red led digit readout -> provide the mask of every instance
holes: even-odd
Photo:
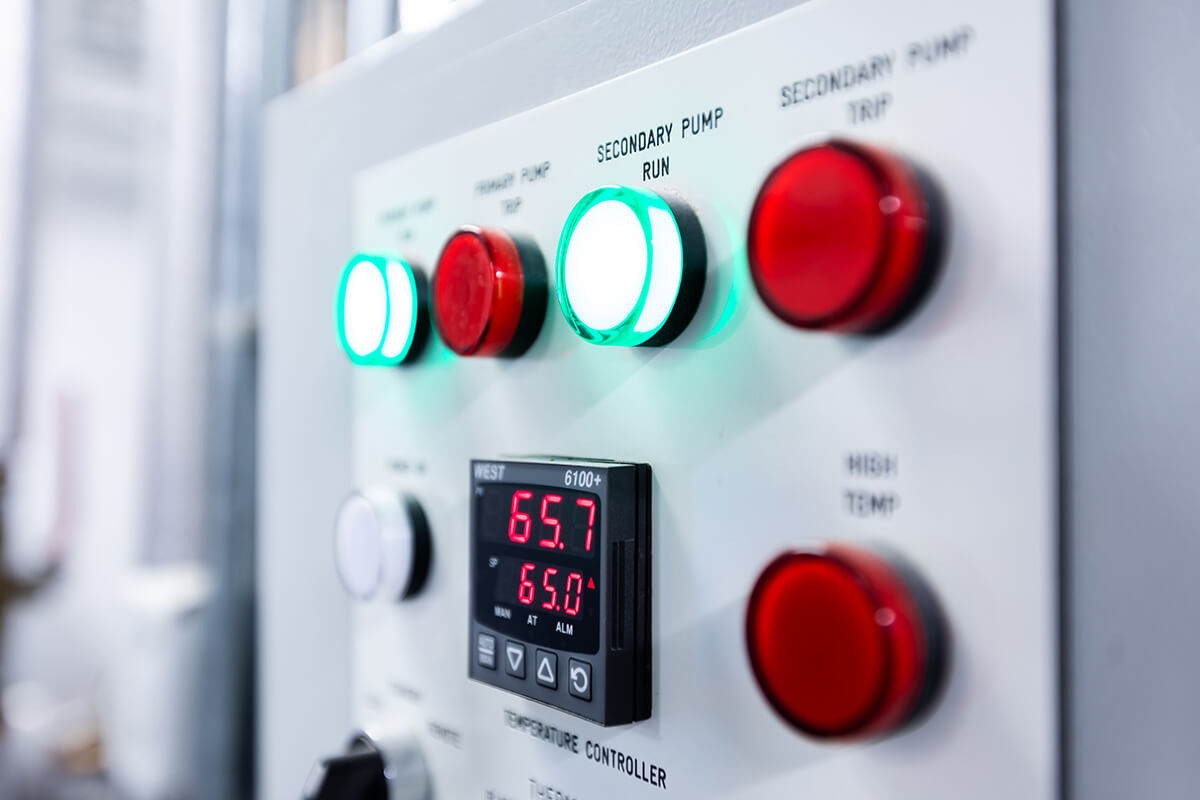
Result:
[[[580,556],[596,559],[602,544],[594,541],[601,533],[602,512],[600,498],[569,489],[559,489],[515,484],[477,489],[476,526],[480,539],[538,548],[538,552],[559,552],[566,556]]]
[[[594,500],[581,498],[576,500],[577,506],[588,508],[589,512],[588,517],[588,526],[586,536],[585,551],[590,552],[592,541],[596,510],[595,504]]]
[[[559,610],[557,604],[557,590],[549,584],[551,577],[559,571],[555,568],[551,567],[547,567],[544,574],[543,581],[543,587],[550,592],[551,596],[549,600],[542,603],[542,607],[548,610]]]
[[[537,575],[542,570],[541,587],[545,592],[541,599],[540,606],[548,611],[560,612],[570,616],[579,616],[582,608],[582,596],[585,589],[595,590],[595,581],[590,576],[585,582],[583,573],[577,572],[568,573],[563,588],[558,587],[556,577],[561,571],[555,567],[538,565],[530,562],[526,562],[521,565],[518,581],[517,593],[519,602],[527,606],[539,601]]]
[[[543,524],[553,526],[554,530],[554,539],[542,539],[538,542],[540,546],[554,549],[562,549],[566,546],[560,541],[561,531],[561,525],[558,519],[547,516],[548,505],[552,503],[556,504],[561,503],[563,498],[558,495],[547,494],[543,499],[541,506],[541,519]]]
[[[511,505],[511,514],[508,529],[508,536],[511,541],[523,544],[529,540],[531,532],[531,520],[530,515],[519,510],[520,501],[533,498],[532,492],[524,490],[519,490],[513,493]],[[519,535],[516,531],[517,522],[523,522],[523,531]],[[545,507],[543,502],[543,517]]]
[[[566,597],[563,608],[566,614],[574,616],[578,615],[581,602],[581,597],[583,589],[582,575],[579,573],[570,573],[567,578],[565,591]],[[574,606],[571,605],[571,587],[572,580],[576,581],[578,586],[574,599]]]
[[[520,603],[528,605],[533,603],[536,588],[533,582],[526,577],[528,572],[537,568],[533,563],[523,563],[520,575],[520,584],[518,590],[518,598]]]

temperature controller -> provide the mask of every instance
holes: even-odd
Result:
[[[650,596],[650,465],[597,461],[549,459],[537,461],[472,461],[471,486],[471,574],[470,677],[605,725],[621,725],[651,716]]]

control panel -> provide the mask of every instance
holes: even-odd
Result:
[[[353,250],[328,267],[329,334],[345,351],[353,394],[353,493],[331,515],[336,570],[353,599],[354,746],[312,780],[314,798],[345,774],[405,798],[763,798],[1053,798],[1057,789],[1055,246],[1051,2],[817,0],[640,71],[376,165],[355,177]],[[376,730],[398,731],[403,748],[377,746]],[[407,766],[386,781],[388,752]]]
[[[473,678],[537,700],[604,725],[618,725],[648,718],[651,711],[650,469],[645,465],[553,460],[542,462],[476,462],[472,464],[471,586],[472,608],[470,674]]]

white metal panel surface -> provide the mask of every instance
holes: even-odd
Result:
[[[679,192],[693,205],[705,230],[711,273],[697,318],[677,342],[658,351],[592,347],[575,337],[552,302],[546,326],[530,353],[513,362],[454,358],[437,344],[412,368],[357,371],[352,409],[354,482],[402,487],[422,501],[434,532],[435,562],[429,585],[413,602],[358,609],[354,621],[355,718],[359,724],[403,720],[416,727],[437,797],[517,797],[549,785],[573,797],[761,797],[773,791],[826,793],[840,797],[1051,797],[1057,787],[1054,222],[1051,7],[1046,3],[929,2],[917,10],[866,0],[810,4],[650,68],[361,173],[354,198],[356,248],[395,252],[430,269],[447,235],[461,224],[489,224],[532,235],[551,264],[562,223],[576,198],[600,183],[642,184],[642,157],[596,161],[598,143],[671,121],[721,107],[718,127],[645,154],[670,157],[669,174],[646,185]],[[655,467],[654,713],[646,723],[608,730],[467,680],[467,462],[473,457],[541,452],[647,461]],[[949,685],[934,714],[916,730],[870,745],[823,747],[798,738],[771,713],[753,683],[742,643],[746,596],[759,570],[780,550],[831,540],[882,542],[901,552],[923,572],[944,606],[954,635]],[[923,309],[894,332],[872,339],[797,332],[767,313],[745,274],[745,229],[753,197],[770,167],[798,147],[831,132],[896,149],[926,167],[944,191],[952,217],[944,274]],[[665,791],[508,727],[504,711],[512,709],[662,767],[669,777]],[[895,64],[885,78],[824,99],[783,108],[780,87],[813,74],[889,53]],[[846,474],[846,456],[863,450],[897,455],[899,476],[881,483]],[[901,501],[895,514],[867,519],[848,512],[845,491],[889,491]],[[965,32],[965,47],[929,62],[913,47]],[[869,122],[852,119],[847,102],[879,97],[888,93],[887,112]],[[511,192],[482,191],[478,183],[511,172],[518,176]],[[330,263],[317,280],[332,303],[339,265]],[[520,169],[548,162],[544,180],[521,184]]]
[[[264,119],[263,166],[259,464],[259,608],[258,785],[263,798],[295,798],[313,760],[342,746],[351,723],[348,604],[331,567],[330,527],[337,502],[353,484],[350,466],[350,366],[330,331],[333,300],[322,277],[352,250],[352,183],[355,172],[414,148],[544,103],[665,57],[794,5],[790,0],[663,0],[650,5],[639,0],[489,0],[424,37],[387,42],[273,102]],[[285,16],[273,2],[269,18],[278,24]],[[273,63],[286,62],[276,50]]]

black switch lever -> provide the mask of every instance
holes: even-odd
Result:
[[[388,800],[388,790],[384,762],[378,752],[363,745],[363,749],[345,755],[327,758],[316,763],[309,775],[304,788],[303,800]]]

